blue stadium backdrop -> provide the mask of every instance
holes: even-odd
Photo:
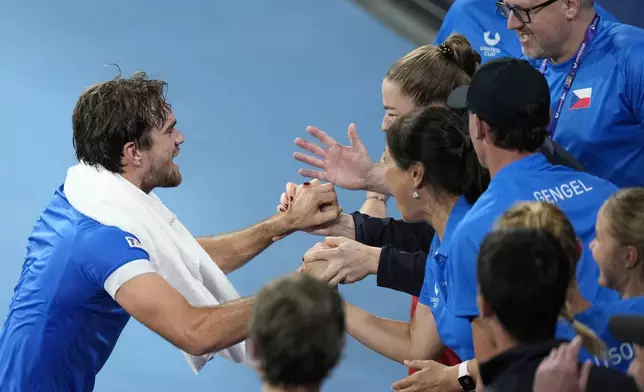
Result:
[[[71,133],[71,111],[80,92],[91,84],[115,76],[116,68],[103,66],[109,62],[118,63],[126,74],[142,69],[169,82],[169,97],[186,138],[179,159],[185,182],[177,189],[159,191],[160,195],[196,235],[216,234],[241,228],[272,215],[286,181],[301,180],[296,171],[301,166],[292,159],[294,137],[302,136],[307,125],[316,124],[345,142],[347,124],[353,120],[375,159],[380,156],[385,141],[380,125],[383,112],[380,96],[380,80],[390,64],[412,48],[348,0],[194,1],[191,6],[175,0],[115,0],[104,2],[24,0],[4,3],[0,15],[1,90],[0,101],[4,146],[0,159],[3,175],[0,232],[0,320],[4,317],[23,262],[27,237],[36,218],[74,160]],[[133,320],[124,332],[112,356],[97,379],[96,391],[259,391],[259,384],[252,370],[217,358],[198,376],[194,376],[179,351]],[[385,390],[407,370],[349,339],[347,355],[327,387],[334,391]],[[277,244],[230,278],[243,295],[250,295],[270,279],[295,270],[304,252],[317,241],[313,236],[295,235]],[[409,297],[376,287],[373,278],[342,290],[349,300],[385,316],[404,319],[408,316]],[[357,192],[341,192],[341,200],[347,210],[358,208],[364,195]]]

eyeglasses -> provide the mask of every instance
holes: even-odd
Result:
[[[509,5],[500,0],[496,2],[497,7],[503,17],[509,18],[511,11],[515,16],[515,17],[525,24],[531,23],[531,12],[535,12],[548,6],[558,1],[559,0],[548,0],[535,6],[526,9],[518,6]]]

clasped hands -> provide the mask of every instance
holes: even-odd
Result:
[[[368,246],[351,239],[340,237],[326,237],[323,241],[316,244],[305,253],[302,259],[302,265],[298,270],[312,275],[333,285],[341,283],[353,283],[361,280],[370,274],[376,274],[381,248]],[[295,201],[301,198],[302,191],[307,187],[313,187],[322,186],[318,179],[299,185],[288,183],[285,191],[281,196],[277,210],[281,213],[285,213],[295,205]],[[333,226],[339,217],[335,220],[302,228],[302,231],[325,236],[330,234]],[[337,208],[337,198],[332,202],[321,205],[322,212],[326,208]],[[310,202],[319,204],[312,198]]]

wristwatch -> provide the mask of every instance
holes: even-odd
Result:
[[[462,390],[466,392],[474,392],[476,389],[476,385],[475,381],[471,376],[468,371],[467,366],[469,361],[466,361],[459,364],[459,372],[458,381],[460,385]]]

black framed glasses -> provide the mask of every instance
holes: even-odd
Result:
[[[542,9],[558,1],[559,0],[548,0],[529,8],[524,8],[517,6],[507,4],[502,1],[497,1],[496,4],[499,11],[503,17],[508,18],[512,12],[518,20],[519,19],[522,23],[527,24],[532,22],[531,13]]]

